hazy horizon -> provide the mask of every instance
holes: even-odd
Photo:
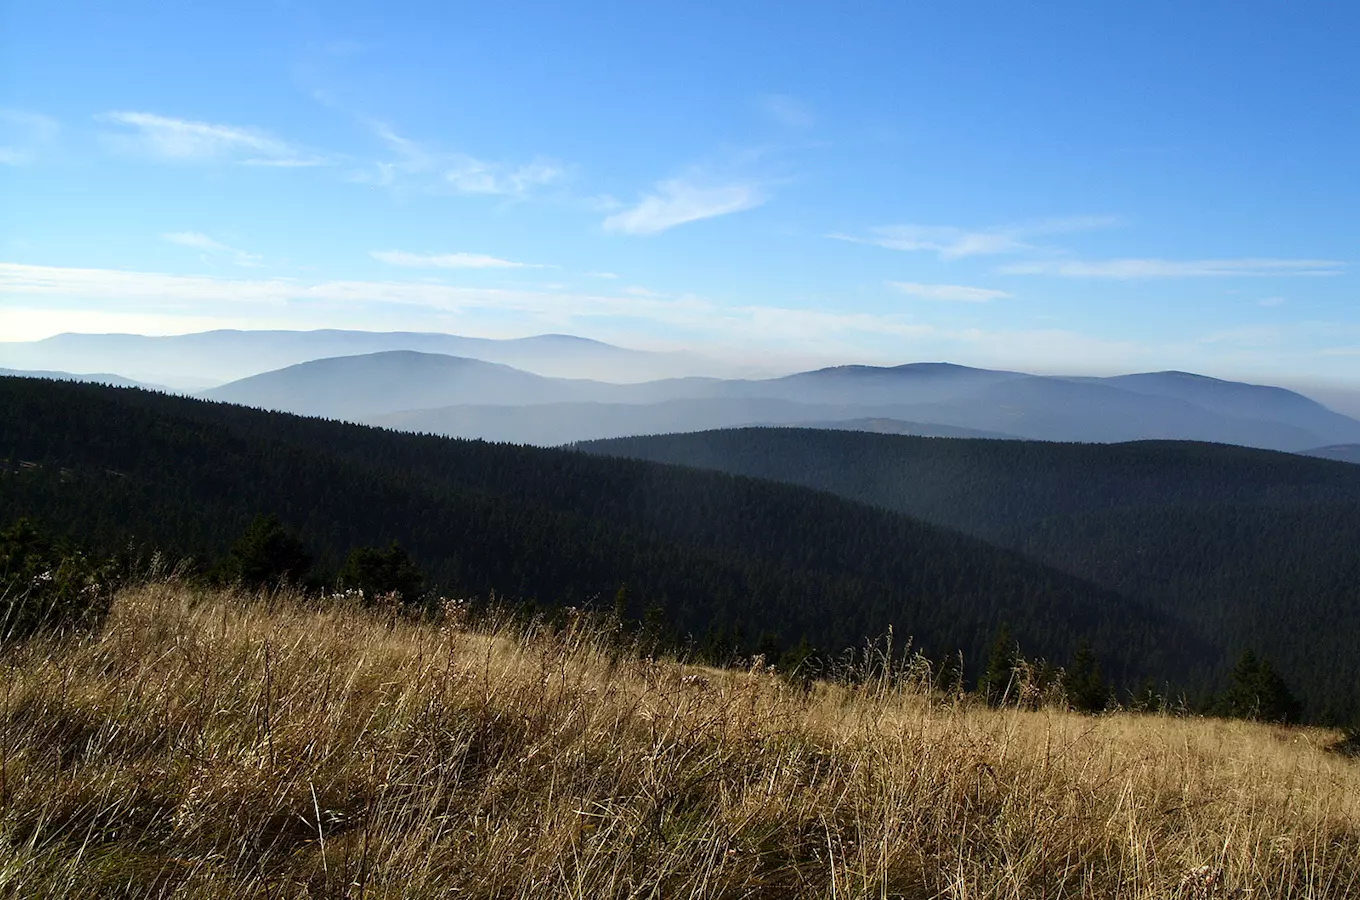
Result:
[[[375,332],[326,330],[254,332],[227,328],[217,332],[195,332],[179,335],[93,334],[63,333],[51,337],[86,339],[79,344],[52,351],[52,338],[31,342],[0,341],[0,372],[54,372],[78,375],[114,375],[155,388],[194,393],[208,391],[252,376],[281,370],[309,361],[403,350],[491,361],[551,379],[586,379],[629,386],[685,378],[760,380],[823,369],[859,365],[887,367],[927,363],[960,364],[950,360],[908,360],[784,359],[784,365],[679,350],[656,352],[558,333],[497,340],[435,332]],[[225,344],[200,342],[196,351],[186,347],[171,357],[115,345],[99,348],[99,338],[173,338],[265,339],[267,343],[224,366]],[[1341,414],[1360,420],[1360,391],[1336,384],[1261,380],[1206,375],[1230,383],[1261,384],[1295,391]],[[1039,371],[1013,367],[1006,371],[1056,378],[1103,378],[1140,373],[1117,371]],[[892,415],[889,411],[862,406],[856,412],[842,408],[826,415],[833,420],[865,414]],[[282,345],[277,340],[305,335],[326,336],[327,343]],[[606,407],[585,407],[580,414],[613,417]],[[534,353],[531,348],[566,348],[566,352]],[[543,346],[534,338],[567,339]],[[817,416],[793,417],[790,422],[813,422]],[[746,417],[747,424],[763,421],[760,416]],[[377,341],[408,336],[417,340]],[[740,415],[729,424],[743,424]],[[632,430],[648,428],[635,422]],[[692,421],[683,430],[698,426]]]
[[[1143,370],[1094,366],[1089,368],[968,364],[955,359],[889,359],[866,357],[842,357],[816,354],[771,356],[757,362],[731,348],[693,348],[664,344],[649,346],[645,343],[632,345],[610,344],[627,349],[690,356],[690,365],[680,370],[655,374],[656,379],[689,375],[723,378],[771,378],[809,370],[848,365],[893,366],[917,363],[948,363],[1058,377],[1106,377],[1152,371],[1192,371],[1178,368]],[[1343,414],[1360,419],[1360,387],[1343,381],[1285,377],[1270,379],[1240,373],[1195,371],[1191,373],[1228,381],[1264,384],[1297,391]],[[199,390],[223,384],[233,379],[212,377],[189,379],[134,366],[99,373],[92,369],[58,369],[73,374],[114,374],[142,381],[154,382],[185,390]],[[0,368],[26,368],[22,365],[8,366],[3,347],[31,343],[66,335],[131,337],[179,337],[212,333],[208,331],[185,331],[157,334],[130,332],[87,332],[65,331],[26,341],[0,340]],[[430,331],[409,332],[395,329],[372,329],[362,333],[387,334],[409,333],[502,341],[559,336],[611,343],[585,335],[541,332],[499,336]],[[270,331],[298,333],[345,330],[328,328],[306,329],[246,329],[230,328],[212,330],[229,332]],[[605,381],[616,380],[603,371],[583,376]],[[635,376],[624,380],[631,382],[651,380],[647,377]]]

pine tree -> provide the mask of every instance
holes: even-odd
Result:
[[[1088,713],[1102,712],[1107,706],[1109,699],[1109,690],[1101,673],[1099,662],[1089,644],[1083,641],[1078,648],[1072,662],[1063,674],[1062,685],[1070,707],[1078,711]]]
[[[1162,711],[1165,705],[1164,699],[1158,691],[1156,682],[1149,676],[1144,678],[1137,689],[1131,696],[1131,704],[1133,709],[1146,714],[1156,714]]]
[[[1302,712],[1301,705],[1283,679],[1275,670],[1269,660],[1263,660],[1258,673],[1259,690],[1261,699],[1259,716],[1264,721],[1290,724],[1298,721]]]
[[[990,649],[987,666],[978,684],[978,692],[990,706],[999,706],[1004,704],[1014,690],[1015,671],[1018,658],[1018,650],[1008,625],[1003,623]]]
[[[962,653],[952,653],[946,655],[941,661],[935,671],[935,688],[943,694],[951,695],[960,692],[963,680],[962,667]]]
[[[1221,712],[1230,717],[1254,720],[1260,717],[1260,701],[1258,686],[1260,663],[1254,651],[1246,648],[1239,658],[1233,669],[1231,686],[1218,703]]]
[[[343,588],[360,590],[370,600],[383,596],[392,595],[404,603],[415,603],[419,598],[424,577],[407,552],[394,541],[387,549],[369,547],[352,550],[349,554],[339,576],[339,583]]]
[[[260,515],[255,518],[233,546],[227,568],[227,574],[247,586],[256,588],[301,582],[310,568],[313,559],[299,538],[286,530],[276,515]]]
[[[652,602],[646,607],[641,626],[641,633],[644,645],[652,652],[656,652],[667,640],[667,626],[664,608],[658,602]]]
[[[1233,669],[1231,687],[1220,700],[1219,712],[1230,717],[1272,722],[1289,723],[1296,722],[1301,714],[1301,705],[1269,661],[1260,659],[1251,649],[1246,649]]]
[[[810,643],[806,635],[803,635],[798,645],[785,651],[779,656],[777,666],[780,672],[787,678],[797,683],[808,685],[820,667],[817,653]]]
[[[108,566],[98,566],[79,550],[58,544],[28,519],[22,519],[0,532],[0,642],[25,639],[43,630],[63,630],[97,626],[107,613],[112,584]]]

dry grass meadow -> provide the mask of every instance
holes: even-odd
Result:
[[[702,670],[611,651],[609,641],[585,627],[537,633],[409,622],[389,614],[200,591],[165,582],[123,592],[98,637],[33,643],[0,656],[0,897],[367,898],[1059,898],[1360,898],[1360,763],[1325,751],[1328,732],[1176,718],[986,710],[963,700],[932,697],[898,679],[798,688],[766,673]]]

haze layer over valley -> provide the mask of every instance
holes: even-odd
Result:
[[[14,371],[107,373],[78,376],[120,385],[156,375],[167,385],[192,385],[237,375],[222,385],[187,392],[210,399],[269,409],[444,435],[550,446],[593,439],[755,425],[798,425],[921,435],[1096,442],[1163,439],[1209,441],[1346,458],[1352,445],[1360,444],[1360,422],[1293,391],[1172,371],[1100,377],[1039,376],[937,363],[912,363],[889,367],[848,365],[767,378],[714,377],[731,366],[691,353],[638,351],[562,334],[503,341],[432,334],[345,332],[231,332],[161,337],[69,334],[37,342],[0,344],[0,361]]]

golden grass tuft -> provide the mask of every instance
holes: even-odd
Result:
[[[6,897],[360,898],[439,897],[1360,898],[1360,763],[1326,752],[1327,732],[1224,722],[1124,715],[1089,718],[1058,712],[990,711],[879,681],[857,687],[819,683],[806,692],[763,673],[706,670],[620,654],[584,626],[556,633],[442,628],[348,607],[317,608],[288,597],[250,598],[159,583],[123,592],[99,637],[14,648],[0,655],[0,891]]]

